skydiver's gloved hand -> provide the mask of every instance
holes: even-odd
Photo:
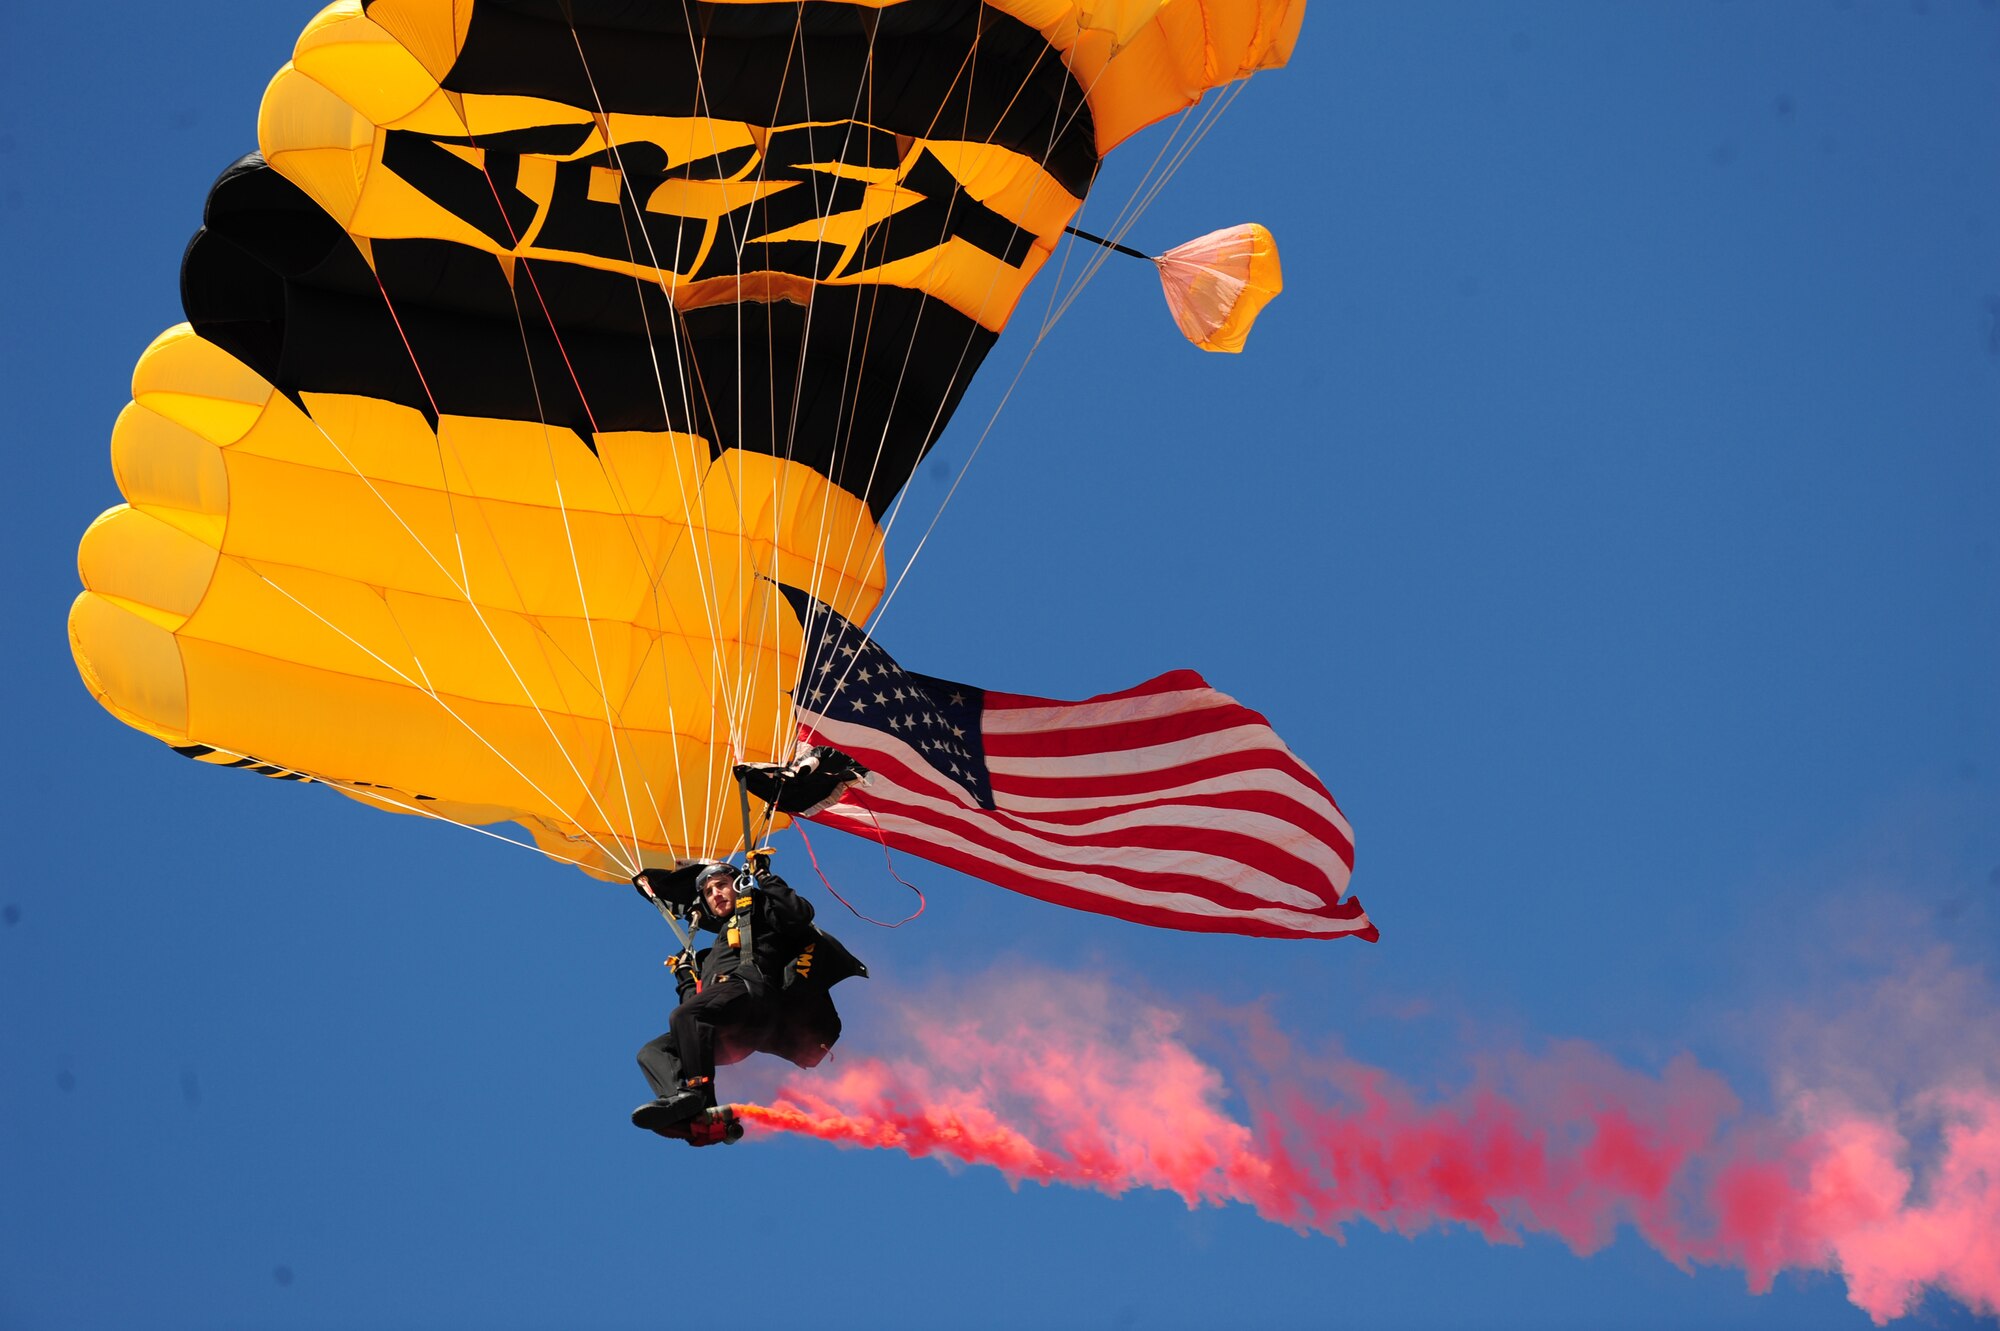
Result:
[[[748,866],[752,873],[760,878],[770,872],[770,863],[773,853],[769,846],[761,846],[750,851],[746,857]]]
[[[642,869],[639,873],[635,874],[630,880],[640,895],[650,901],[657,900],[656,894],[648,879],[649,870]]]
[[[864,781],[868,771],[847,754],[821,745],[789,764],[738,764],[732,771],[750,795],[780,812],[796,816],[810,816],[839,801],[849,787]]]
[[[679,1001],[686,1001],[691,994],[699,992],[700,986],[696,959],[691,952],[685,950],[667,959],[664,964],[669,968],[674,978]]]

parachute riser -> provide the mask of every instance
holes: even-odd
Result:
[[[735,778],[738,786],[739,803],[743,832],[742,852],[745,862],[745,869],[747,873],[749,852],[756,846],[751,820],[749,791],[740,775]]]
[[[684,928],[680,919],[667,903],[649,894],[648,899],[668,923],[684,950],[691,953],[694,949],[692,930],[692,912],[690,912],[688,925]]]

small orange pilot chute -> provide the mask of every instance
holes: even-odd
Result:
[[[1221,229],[1181,244],[1154,259],[1173,318],[1187,339],[1206,351],[1241,352],[1255,319],[1264,306],[1283,289],[1277,246],[1269,231],[1259,224],[1249,223]]]
[[[1168,306],[1176,324],[1189,341],[1207,351],[1240,353],[1259,313],[1283,288],[1276,242],[1265,227],[1251,222],[1210,232],[1156,256],[1070,225],[1064,228],[1069,234],[1123,254],[1148,260],[1157,267]]]

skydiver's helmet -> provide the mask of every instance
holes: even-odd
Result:
[[[705,865],[696,873],[695,884],[696,889],[695,906],[698,914],[711,922],[717,919],[707,908],[705,892],[710,883],[718,878],[726,878],[733,883],[740,872],[735,866],[725,862],[714,862]]]

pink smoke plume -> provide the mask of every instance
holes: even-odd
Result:
[[[1982,1313],[2000,1311],[2000,1092],[1977,1073],[1907,1099],[1898,1112],[1858,1109],[1847,1095],[1797,1090],[1779,1117],[1748,1114],[1720,1077],[1682,1056],[1654,1075],[1633,1071],[1581,1043],[1496,1060],[1458,1092],[1429,1096],[1376,1066],[1297,1048],[1257,1011],[1228,1014],[1229,1046],[1244,1065],[1231,1076],[1199,1053],[1189,1017],[1096,980],[1019,973],[902,1010],[899,1055],[846,1058],[785,1082],[767,1105],[744,1108],[752,1123],[833,1142],[994,1167],[1012,1179],[1094,1188],[1113,1196],[1140,1187],[1174,1192],[1191,1207],[1243,1203],[1271,1221],[1334,1235],[1356,1220],[1405,1234],[1459,1223],[1498,1243],[1545,1232],[1587,1255],[1627,1224],[1672,1262],[1737,1265],[1759,1293],[1785,1268],[1839,1270],[1852,1300],[1879,1323],[1912,1311],[1932,1287]],[[1249,1109],[1239,1117],[1224,1107],[1234,1092]]]

